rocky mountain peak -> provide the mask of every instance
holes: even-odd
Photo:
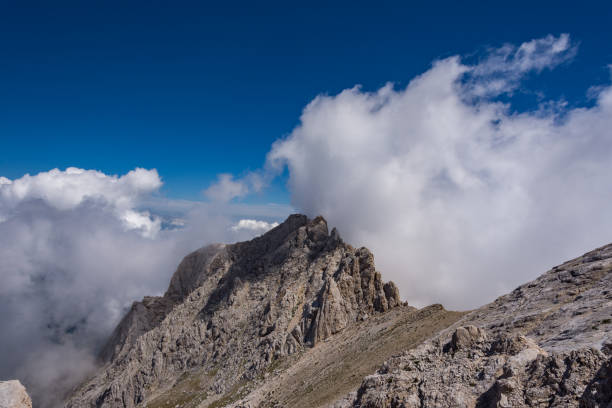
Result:
[[[355,248],[345,243],[335,229],[330,232],[325,219],[294,215],[279,226],[250,241],[227,245],[218,244],[204,247],[186,256],[177,268],[163,297],[146,297],[134,305],[116,329],[102,355],[103,366],[97,375],[76,390],[66,406],[79,407],[222,408],[273,408],[302,406],[343,408],[442,407],[610,407],[612,400],[612,243],[560,265],[481,308],[468,312],[448,312],[439,304],[418,310],[401,303],[394,283],[384,283],[368,248]]]
[[[376,271],[373,254],[365,248],[356,249],[345,243],[335,229],[329,232],[327,222],[321,217],[310,219],[303,215],[292,215],[283,223],[261,236],[249,241],[228,245],[217,244],[202,248],[186,256],[177,268],[163,297],[147,297],[134,305],[118,326],[101,355],[104,365],[98,374],[73,394],[67,406],[134,406],[153,402],[187,373],[191,379],[196,378],[205,395],[221,395],[238,384],[264,374],[278,360],[311,347],[357,322],[400,305],[398,288],[391,282],[383,283],[380,272]]]

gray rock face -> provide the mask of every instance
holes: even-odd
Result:
[[[32,403],[30,398],[26,391],[25,387],[17,380],[12,380],[10,381],[0,381],[0,408],[32,408]]]
[[[366,377],[356,395],[337,402],[336,407],[480,407],[612,407],[612,245],[608,245],[552,269],[534,281],[521,286],[509,294],[467,315],[456,324],[415,349],[387,361],[376,374]]]
[[[335,230],[330,234],[324,219],[320,217],[313,220],[301,215],[292,215],[282,224],[262,236],[247,242],[206,247],[187,256],[178,267],[163,297],[147,297],[141,302],[136,302],[117,328],[101,354],[104,364],[98,374],[75,390],[66,407],[114,407],[157,406],[156,397],[173,388],[187,386],[183,380],[186,372],[201,392],[202,401],[213,401],[237,386],[261,376],[279,359],[313,346],[357,321],[400,305],[399,292],[393,283],[383,283],[380,273],[375,270],[373,255],[365,248],[356,249],[344,243]]]
[[[607,407],[610,402],[610,356],[594,348],[585,348],[562,352],[549,353],[542,349],[530,338],[520,335],[510,336],[498,335],[488,340],[474,339],[469,346],[456,349],[452,349],[452,343],[442,344],[435,342],[428,343],[411,352],[388,361],[377,373],[365,379],[355,399],[344,406],[373,407],[582,407]]]

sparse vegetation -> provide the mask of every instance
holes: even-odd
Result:
[[[266,372],[271,373],[272,373],[281,366],[281,365],[284,360],[283,358],[276,358],[270,363],[266,369]]]
[[[334,336],[333,341],[325,342],[312,349],[305,350],[301,356],[292,356],[282,364],[276,359],[267,369],[267,373],[272,373],[280,366],[286,366],[285,370],[267,381],[268,386],[261,390],[266,402],[262,406],[275,406],[269,404],[272,395],[275,402],[283,406],[321,406],[331,402],[359,386],[364,376],[372,373],[388,358],[397,353],[413,347],[432,334],[454,322],[465,313],[449,312],[441,308],[417,310],[406,306],[369,319]]]
[[[211,403],[207,408],[221,408],[238,400],[243,397],[247,395],[249,391],[248,387],[249,383],[242,381],[237,384],[221,398]]]
[[[209,380],[199,372],[186,372],[181,375],[179,379],[173,387],[150,402],[146,404],[146,408],[175,408],[177,405],[182,408],[196,408],[200,403],[208,398],[208,394],[204,389]]]

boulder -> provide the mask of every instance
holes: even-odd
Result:
[[[17,380],[12,380],[8,381],[0,381],[0,408],[32,408],[32,403],[30,398],[21,382]]]

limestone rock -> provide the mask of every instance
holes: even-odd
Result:
[[[32,408],[32,403],[30,398],[26,391],[25,387],[17,380],[11,380],[9,381],[0,381],[0,408]]]
[[[469,326],[457,328],[453,334],[451,341],[449,345],[455,352],[461,349],[470,348],[477,344],[481,343],[487,339],[485,331],[470,324]]]
[[[167,291],[162,297],[148,297],[134,304],[115,331],[101,355],[103,366],[99,372],[74,392],[67,403],[68,407],[131,407],[154,404],[157,397],[167,391],[189,386],[198,390],[201,398],[212,401],[240,386],[268,374],[280,359],[314,346],[365,317],[378,314],[400,305],[399,291],[392,282],[384,283],[379,272],[375,270],[373,254],[365,248],[356,249],[344,243],[335,229],[330,235],[325,219],[321,217],[310,220],[304,215],[292,215],[283,223],[262,236],[247,242],[205,247],[185,257],[172,278]],[[192,382],[185,384],[186,374]]]
[[[365,378],[355,396],[347,396],[336,404],[337,408],[434,407],[588,407],[611,408],[612,402],[612,245],[608,245],[552,269],[534,281],[521,286],[509,294],[467,315],[453,327],[443,331],[418,347],[384,363],[378,372]]]

